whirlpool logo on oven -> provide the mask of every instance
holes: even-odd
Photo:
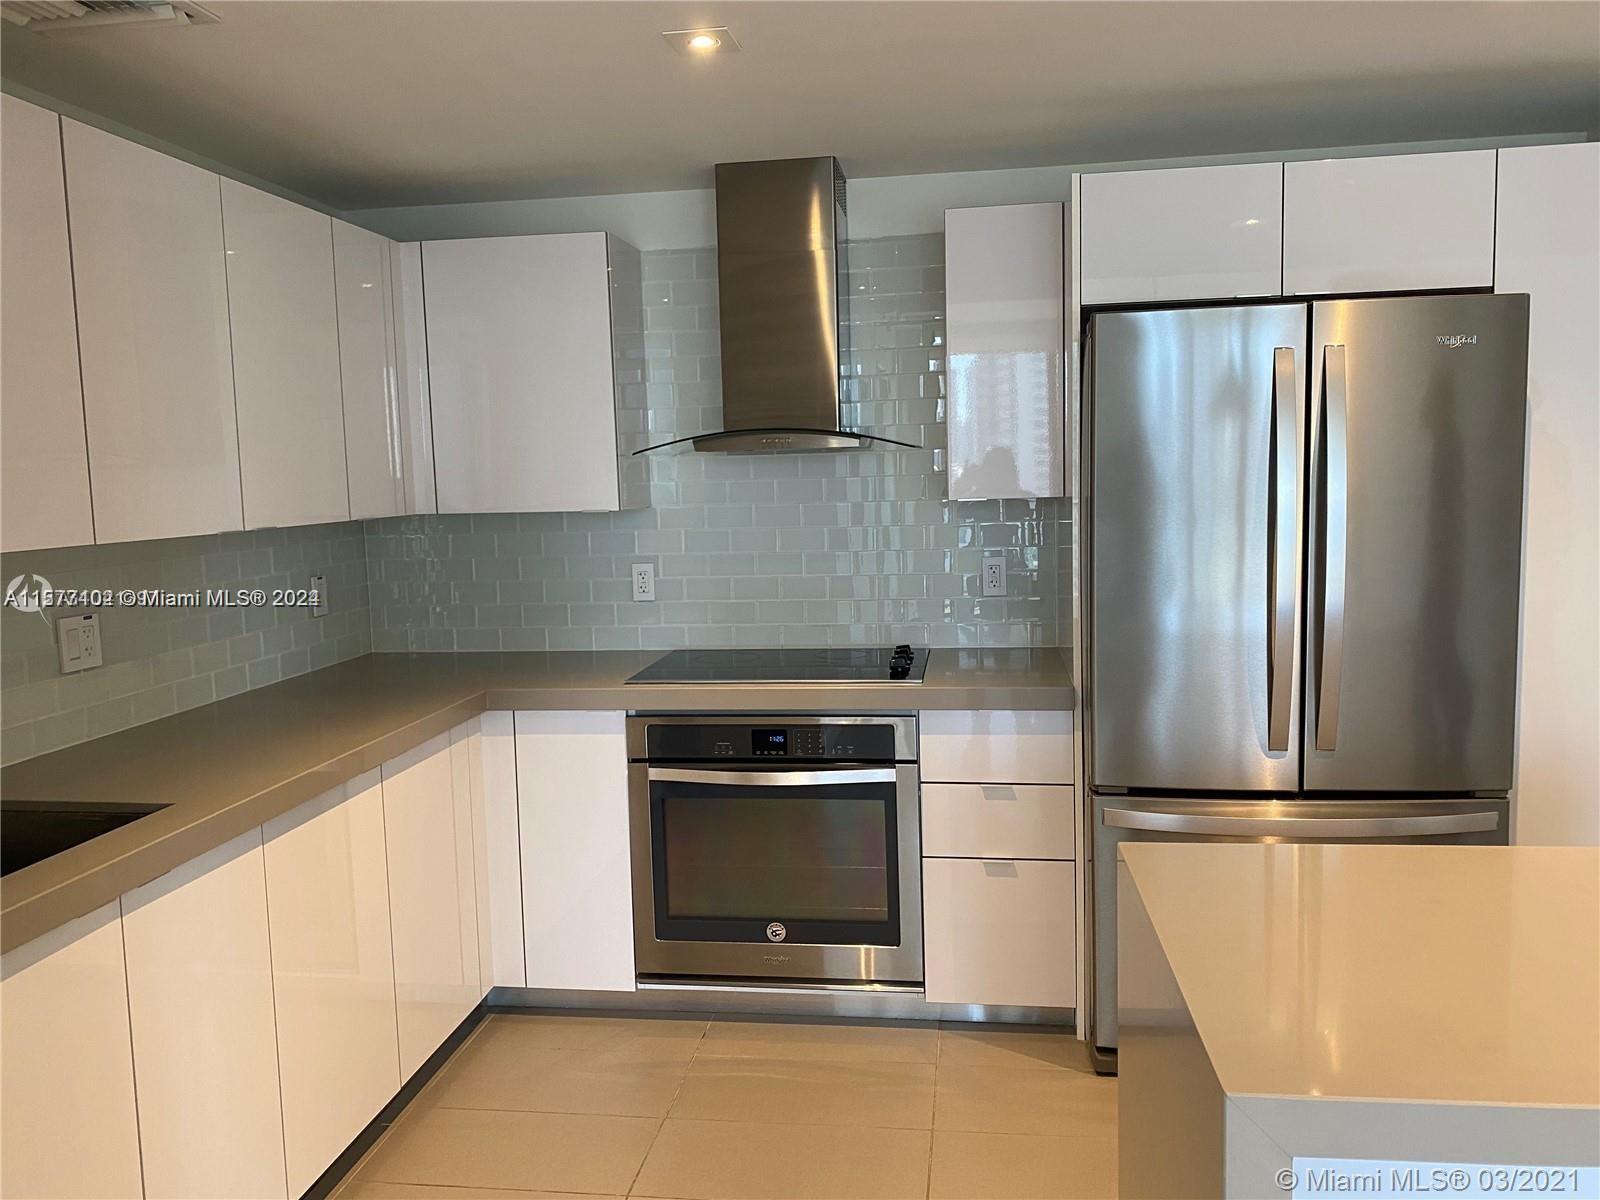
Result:
[[[1442,346],[1453,349],[1466,345],[1476,345],[1478,341],[1478,334],[1455,333],[1457,334],[1436,335],[1437,342]]]

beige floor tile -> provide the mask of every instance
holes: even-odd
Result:
[[[1048,1071],[1031,1068],[941,1066],[938,1070],[934,1127],[940,1130],[1040,1134],[1056,1136],[1115,1136],[1117,1115],[1115,1080],[1067,1071]]]
[[[1003,1030],[959,1026],[940,1028],[940,1065],[965,1066],[999,1066],[1045,1068],[1065,1068],[1093,1074],[1086,1044],[1069,1031]]]
[[[745,1058],[696,1058],[685,1077],[670,1114],[673,1118],[799,1124],[818,1124],[928,1129],[932,1126],[935,1067],[922,1063],[841,1062]]]
[[[421,1183],[465,1187],[581,1192],[605,1195],[625,1195],[661,1123],[649,1118],[494,1111],[434,1107],[406,1113],[356,1175],[363,1182]]]
[[[637,1197],[673,1197],[682,1200],[898,1200],[925,1195],[931,1136],[926,1130],[827,1127],[667,1119],[630,1194]]]
[[[511,1047],[491,1043],[475,1045],[454,1061],[419,1099],[429,1106],[665,1117],[688,1067],[687,1061],[636,1061],[637,1047],[630,1044],[606,1050],[583,1050],[537,1047]]]
[[[813,1059],[852,1062],[875,1061],[933,1063],[938,1051],[938,1029],[930,1023],[922,1026],[720,1019],[712,1021],[697,1056]]]
[[[612,1053],[630,1061],[686,1062],[693,1057],[708,1024],[705,1019],[651,1018],[532,1014],[528,1015],[493,1014],[473,1039],[473,1043],[511,1053],[533,1048],[598,1050]]]
[[[937,1200],[1113,1200],[1117,1194],[1117,1148],[1115,1138],[1065,1137],[939,1131],[934,1136],[929,1195]]]
[[[336,1194],[335,1200],[621,1200],[621,1197],[607,1197],[594,1194],[448,1186],[421,1184],[404,1184],[373,1181],[364,1182],[356,1181]]]

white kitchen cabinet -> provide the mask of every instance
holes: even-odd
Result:
[[[517,786],[519,806],[528,988],[628,991],[635,990],[625,715],[621,712],[564,712],[522,711],[515,713]]]
[[[635,385],[628,374],[637,365],[623,354],[635,326],[643,328],[637,250],[604,233],[466,239],[423,243],[427,352],[439,512],[616,510],[640,505],[648,498],[636,484],[643,464],[624,461],[642,431],[642,380]]]
[[[1495,291],[1530,294],[1527,460],[1514,832],[1518,843],[1588,845],[1600,844],[1600,765],[1591,749],[1600,719],[1600,643],[1595,618],[1600,567],[1600,487],[1594,465],[1600,458],[1600,365],[1594,337],[1600,326],[1600,143],[1505,148],[1499,152]]]
[[[12,551],[93,543],[94,537],[67,218],[60,121],[56,114],[6,94],[0,99],[4,136],[0,146],[0,248],[5,268],[0,274],[0,393],[6,400],[0,407],[0,551]]]
[[[1073,780],[1072,757],[1072,714],[1064,710],[1015,711],[999,710],[924,710],[919,719],[921,777],[924,782],[995,784],[1071,784]]]
[[[1496,151],[1475,151],[1289,162],[1284,166],[1283,294],[1294,295],[1488,287],[1494,280],[1494,251]]]
[[[149,1197],[242,1198],[286,1197],[287,1192],[262,835],[259,827],[124,895],[121,902],[145,1192]]]
[[[401,1070],[402,1080],[410,1077],[471,1011],[480,998],[470,801],[468,793],[457,797],[452,765],[451,736],[447,731],[382,766],[382,777]]]
[[[397,410],[399,415],[402,482],[402,510],[406,515],[438,512],[436,489],[420,243],[390,243],[389,252]]]
[[[1063,786],[923,783],[921,790],[922,854],[931,857],[1074,859],[1076,843],[1073,788]]]
[[[1069,1008],[1076,1007],[1076,937],[1074,863],[1049,861],[927,858],[923,862],[925,965],[925,996],[930,1003]]]
[[[250,529],[349,520],[338,320],[335,292],[331,220],[328,216],[226,178],[221,183],[245,527]]]
[[[19,1198],[135,1198],[143,1196],[122,931],[118,905],[115,901],[4,955],[0,967],[0,1195]]]
[[[948,407],[948,493],[951,500],[1058,497],[1064,494],[1065,352],[1065,310],[1064,205],[1057,202],[946,210],[945,219]]]
[[[286,1163],[289,1195],[302,1195],[400,1088],[400,1077],[382,790],[375,769],[271,821],[263,827]]]
[[[338,348],[343,400],[344,439],[350,516],[356,520],[404,514],[404,458],[395,366],[394,315],[389,240],[345,221],[333,220],[333,247],[338,323]]]
[[[505,711],[488,711],[455,733],[451,752],[465,757],[471,795],[480,974],[480,989],[486,993],[493,986],[525,986],[526,979],[515,739],[512,713]],[[462,776],[462,766],[456,766],[458,787]]]
[[[175,537],[244,528],[219,177],[210,172],[69,119],[62,120],[83,391],[96,541],[109,542]]]
[[[1281,288],[1281,243],[1284,165],[1276,162],[1135,171],[1090,173],[1081,176],[1080,261],[1081,305],[1280,295]]]

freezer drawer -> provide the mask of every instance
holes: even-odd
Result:
[[[1094,814],[1091,886],[1093,894],[1093,1028],[1095,1045],[1111,1050],[1117,1046],[1116,871],[1119,847],[1126,842],[1328,842],[1374,844],[1503,845],[1509,841],[1508,800],[1448,799],[1266,800],[1245,798],[1200,800],[1095,795],[1091,800]]]

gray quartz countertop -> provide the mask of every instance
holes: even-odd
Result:
[[[166,808],[0,879],[0,951],[9,951],[404,752],[488,709],[805,712],[911,712],[936,709],[1071,709],[1074,702],[1068,651],[1049,649],[934,649],[922,685],[624,685],[624,680],[663,653],[628,651],[479,654],[373,654],[1,769],[0,798],[8,802],[61,802],[77,804],[166,804]]]

